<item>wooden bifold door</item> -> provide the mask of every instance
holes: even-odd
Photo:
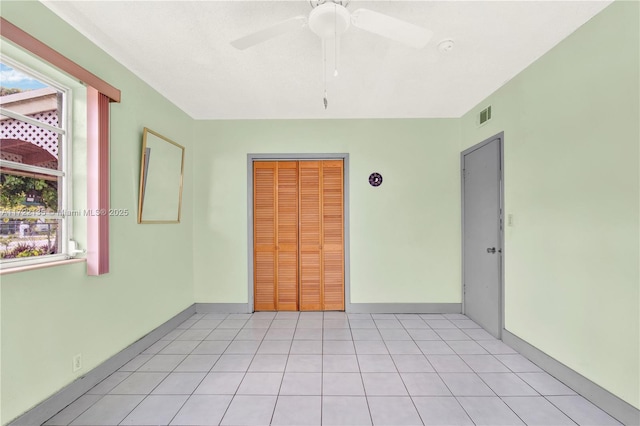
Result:
[[[256,161],[253,166],[254,228],[254,311],[277,311],[344,310],[344,231],[343,160],[322,160],[318,161]]]

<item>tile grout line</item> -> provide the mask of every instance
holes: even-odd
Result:
[[[291,342],[289,345],[289,350],[287,354],[287,358],[282,374],[282,376],[276,397],[276,401],[275,401],[269,424],[272,424],[275,414],[282,387],[284,380],[284,376],[285,376],[291,350],[291,349],[297,328],[297,325],[299,321],[300,315],[298,311],[298,315],[296,319],[296,324],[293,330],[294,330],[293,334],[291,338]],[[277,312],[274,318],[274,322],[277,317]],[[266,338],[266,333],[265,336]]]
[[[106,393],[102,394],[100,399],[99,399],[77,416],[70,422],[67,424],[69,425],[79,418],[83,414],[100,401],[105,397],[109,395],[121,395],[119,396],[136,395],[143,396],[142,400],[131,409],[122,419],[122,420],[117,423],[120,424],[151,394],[150,392],[146,394],[111,394],[110,392],[131,376],[141,368],[162,350],[172,342],[176,340],[167,340],[168,343],[161,349],[157,353],[153,354],[151,358],[145,362],[135,370],[129,373],[127,377],[118,383]],[[114,374],[121,371],[117,370],[108,376],[102,381],[95,386],[97,386],[106,380]],[[166,376],[162,379],[163,380],[150,391],[152,391],[158,386],[168,377],[171,372],[168,372]],[[149,349],[147,348],[140,353],[136,357],[140,355],[145,351]],[[148,347],[150,347],[156,344],[157,342],[155,342]],[[182,323],[194,318],[191,317]],[[172,329],[168,334],[177,329],[176,327],[173,331]],[[89,393],[84,393],[81,397],[88,394]],[[162,372],[159,371],[155,373],[164,373],[164,371]],[[182,335],[184,331],[178,335],[178,336]],[[162,339],[159,339],[158,342],[162,341]],[[123,366],[127,364],[126,362]]]
[[[228,320],[230,315],[226,314],[220,321],[206,336],[201,339],[194,339],[198,343],[187,353],[173,354],[169,353],[165,354],[160,353],[173,343],[191,341],[190,339],[178,340],[178,338],[190,330],[201,330],[192,328],[201,320],[207,317],[203,313],[197,318],[193,318],[195,314],[167,334],[173,333],[174,331],[181,330],[173,339],[165,340],[161,338],[158,342],[154,342],[150,347],[162,342],[168,342],[155,352],[144,354],[149,348],[145,349],[129,361],[130,362],[140,355],[150,355],[150,358],[145,361],[133,371],[126,371],[116,370],[95,386],[98,386],[116,373],[126,373],[126,376],[103,394],[89,394],[91,389],[79,397],[42,424],[45,424],[84,396],[97,396],[99,398],[65,424],[69,425],[109,395],[117,395],[142,396],[142,400],[127,412],[119,424],[122,424],[148,397],[153,396],[153,392],[161,386],[168,377],[175,373],[200,373],[204,372],[202,379],[197,383],[190,394],[175,394],[171,393],[163,394],[158,394],[155,396],[187,396],[171,419],[168,424],[175,420],[177,416],[191,398],[196,395],[196,391],[220,361],[221,357],[225,355],[236,355],[234,354],[225,354],[235,342],[258,342],[257,346],[249,362],[235,391],[232,395],[220,419],[220,424],[227,414],[233,400],[237,396],[243,396],[238,394],[238,390],[250,371],[251,366],[259,353],[260,348],[266,340],[267,333],[271,330],[277,330],[271,328],[277,317],[277,312],[269,321],[268,327],[260,339],[256,339],[238,340],[239,335],[244,331],[249,330],[257,330],[259,329],[246,328],[248,323],[253,319],[253,314],[249,314],[248,318],[244,320],[241,328],[237,329],[233,337],[221,352],[221,354],[194,354],[198,347],[213,333],[218,330],[231,330],[234,328],[220,328],[224,321]],[[446,340],[433,328],[427,323],[426,319],[416,314],[417,318],[424,322],[426,326],[425,330],[429,330],[434,331],[439,338],[446,346],[450,348],[463,364],[470,368],[472,374],[478,377],[482,383],[490,389],[494,396],[487,395],[483,397],[490,398],[497,398],[519,419],[526,424],[523,418],[505,402],[504,398],[510,397],[535,398],[541,397],[548,403],[569,419],[573,423],[578,423],[573,418],[550,400],[549,397],[554,396],[564,396],[563,393],[544,395],[522,378],[515,369],[510,367],[497,357],[497,355],[514,355],[523,356],[516,351],[512,353],[492,353],[488,349],[481,345],[490,357],[506,368],[506,372],[499,371],[494,373],[503,374],[511,374],[523,381],[529,387],[533,389],[536,395],[508,395],[500,396],[488,383],[481,375],[482,371],[479,372],[473,369],[469,363],[461,356],[466,355],[477,355],[472,353],[466,354],[457,352],[451,344],[454,340]],[[109,393],[114,389],[137,372],[142,373],[167,373],[156,385],[145,394],[115,394]],[[394,320],[399,322],[400,326],[397,330],[402,330],[408,334],[412,343],[417,346],[426,362],[444,385],[460,407],[467,416],[473,422],[469,413],[461,403],[460,400],[463,396],[454,395],[446,382],[442,379],[441,372],[434,368],[427,356],[418,345],[419,340],[416,340],[407,327],[398,316],[403,314],[391,314]],[[367,314],[375,327],[370,330],[376,330],[396,371],[401,380],[409,398],[421,421],[424,422],[420,413],[403,377],[398,367],[397,361],[389,348],[389,343],[394,341],[393,336],[389,339],[383,337],[375,318],[371,314]],[[298,312],[293,329],[293,334],[290,339],[286,339],[289,343],[284,368],[276,396],[270,423],[273,423],[283,387],[285,377],[292,352],[293,343],[296,341],[295,337],[296,333],[299,329],[298,326],[302,318],[302,313]],[[207,371],[176,371],[191,355],[196,355],[211,356],[218,355],[218,357]],[[154,358],[160,355],[166,355],[183,356],[171,370],[165,371],[138,371],[142,368]],[[363,387],[365,400],[369,414],[369,418],[373,425],[373,417],[369,401],[369,397],[374,395],[368,395],[366,389],[359,359],[359,354],[356,348],[356,342],[361,341],[354,339],[354,331],[351,326],[351,320],[345,311],[345,318],[350,337],[350,341],[353,348],[360,377],[360,381]],[[320,356],[321,360],[320,373],[320,425],[323,420],[324,386],[324,356],[329,354],[325,352],[324,343],[333,339],[325,340],[325,330],[326,332],[324,313],[322,313],[321,344]],[[478,340],[467,333],[449,318],[443,317],[454,325],[453,329],[459,330],[469,337],[473,343],[480,344]],[[190,321],[194,321],[188,328],[184,329],[178,327]],[[300,339],[300,341],[309,341],[313,342],[316,339]],[[400,353],[394,354],[399,356],[404,354],[402,349],[398,349]],[[536,371],[537,372],[548,374],[544,370]],[[573,396],[583,397],[576,393]],[[484,373],[490,374],[494,372],[488,371]],[[514,349],[502,342],[506,346],[513,350]],[[334,321],[337,318],[329,318]],[[422,395],[415,395],[416,398]],[[358,316],[358,320],[363,319]],[[492,341],[502,341],[492,339]],[[364,343],[368,340],[362,340]],[[407,352],[406,355],[412,355]],[[465,342],[468,340],[460,340]],[[272,340],[276,342],[279,340]]]
[[[431,363],[428,358],[426,354],[423,353],[428,362],[431,364],[435,372],[439,379],[444,385],[461,408],[467,416],[470,421],[475,425],[477,424],[473,419],[467,410],[460,402],[457,396],[452,391],[448,384],[443,379],[440,373]],[[455,350],[448,345],[444,339],[437,333],[436,329],[431,328],[431,326],[424,320],[425,324],[438,335],[444,343],[452,349],[455,354]],[[465,361],[456,353],[463,363]],[[473,372],[474,370],[465,363]]]
[[[193,391],[187,397],[183,403],[168,423],[169,424],[173,421],[178,414],[184,407],[189,399],[193,396],[195,392],[220,359],[224,352],[218,356],[218,357],[200,381],[195,387]],[[172,373],[187,359],[189,355],[201,355],[199,354],[193,354],[193,351],[201,344],[207,341],[206,338],[210,336],[215,330],[218,330],[220,325],[229,317],[228,313],[224,318],[221,319],[219,324],[216,325],[200,342],[171,372]],[[239,330],[226,348],[225,346],[225,351],[227,350],[229,345],[235,340],[235,338],[239,332]],[[189,330],[198,330],[192,328],[194,324],[185,331],[185,332]],[[217,354],[201,354],[204,355],[219,355]],[[205,318],[204,314],[200,319]],[[219,330],[226,330],[224,328]],[[147,395],[150,396],[151,392]],[[215,339],[210,341],[216,341]]]
[[[404,386],[408,396],[421,422],[424,424],[424,421],[421,414],[416,405],[414,399],[409,390],[398,368],[395,360],[390,353],[390,357],[393,363]],[[407,330],[407,329],[396,315],[396,319],[401,325],[403,330],[408,334],[411,339],[410,341],[422,352],[418,346],[413,338]],[[426,362],[433,367],[425,356]],[[385,341],[385,346],[389,352],[389,349]],[[425,321],[421,319],[422,321],[426,323]]]
[[[554,407],[557,409],[568,418],[573,422],[578,425],[580,424],[572,417],[555,404],[545,396],[543,394],[543,398],[547,401]],[[617,422],[619,421],[617,419],[613,419]],[[556,395],[554,396],[558,396],[560,395]],[[622,425],[621,422],[620,425]]]
[[[66,426],[68,426],[79,417],[96,404],[106,396],[106,394],[104,395],[100,395],[100,398],[90,405],[84,410],[79,414],[72,419],[67,424],[66,422]],[[43,424],[44,425],[56,416],[65,409],[67,408],[81,398],[81,397],[86,395],[86,393],[79,397],[71,403],[50,418],[46,420]]]
[[[518,375],[517,372],[512,369],[504,363],[498,358],[495,356],[499,354],[492,353],[481,345],[483,349],[487,351],[488,355],[489,355],[496,359],[500,364],[505,366],[511,373],[494,373],[497,374],[513,374],[521,380],[534,391],[537,395],[537,397],[541,397],[548,401],[555,406],[551,401],[535,389],[527,382]],[[497,394],[497,392],[493,390],[489,384],[483,379],[481,375],[477,372],[460,356],[463,362],[468,365],[485,385],[489,387],[510,411],[526,425],[525,420],[517,413],[512,408],[508,403],[504,401],[504,397]],[[507,346],[511,349],[515,351],[514,355],[523,356],[501,340],[497,339],[496,341],[498,341]],[[561,412],[567,416],[573,422],[575,421],[569,417],[564,411],[560,410],[559,407],[555,407]],[[471,336],[469,336],[474,342],[480,344]],[[519,397],[527,397],[523,395]],[[508,354],[500,354],[503,355],[510,355]],[[536,398],[536,395],[531,396]],[[446,344],[451,347],[448,343]],[[453,349],[455,353],[455,349],[451,348]]]
[[[141,394],[112,394],[108,393],[110,392],[131,376],[141,368],[155,356],[160,354],[158,353],[161,351],[172,342],[176,340],[174,339],[172,340],[168,340],[169,343],[166,345],[156,353],[152,355],[151,353],[152,357],[135,370],[131,372],[129,372],[128,376],[104,394],[101,395],[101,398],[96,401],[85,410],[77,416],[70,422],[69,422],[67,426],[74,422],[76,420],[83,414],[96,404],[103,399],[108,395],[144,395],[144,396],[140,402],[128,412],[118,424],[120,424],[139,406],[151,393],[145,394],[147,395]],[[95,386],[97,386],[105,380],[106,380],[114,374],[120,371],[121,370],[116,370],[116,371],[108,376],[102,381]],[[198,314],[193,315],[182,323],[178,325],[178,326],[185,323],[184,322],[191,320],[197,320],[192,317]],[[161,383],[166,379],[170,373],[171,372],[169,372],[158,385],[155,386],[151,391],[152,391]],[[150,347],[161,341],[163,341],[162,338],[155,342],[148,347]],[[142,354],[147,350],[149,349],[147,347],[146,349],[140,352],[140,354],[136,355],[136,357]],[[173,331],[178,329],[177,327],[173,330],[172,330],[163,336],[164,337]],[[185,330],[176,337],[178,337],[183,334],[187,329],[183,329]],[[87,393],[83,394],[81,397],[85,395],[87,395]],[[127,364],[128,364],[128,362],[123,365],[123,366]],[[58,414],[57,412],[56,415]]]
[[[503,399],[480,375],[480,374],[473,369],[462,357],[461,354],[457,353],[453,347],[451,347],[447,341],[443,339],[446,345],[452,349],[465,365],[467,365],[471,370],[482,382],[486,386],[493,392],[495,396],[524,424],[526,425],[526,423]],[[488,354],[493,357],[499,362],[504,365],[495,355],[481,345],[480,345]],[[458,396],[454,395],[459,404],[467,414],[471,419],[471,417],[465,408],[460,402]],[[470,337],[473,342],[480,344],[471,336],[470,336],[461,329],[454,323],[452,322],[459,330],[463,331],[464,334]],[[506,374],[516,374],[512,371],[511,373],[503,373]],[[493,398],[493,396],[485,396],[488,398]],[[511,371],[508,366],[505,365],[506,368]],[[533,390],[540,395],[535,389]]]
[[[324,387],[324,311],[322,314],[322,324],[321,341],[322,343],[320,353],[321,351],[320,379],[321,383],[320,384],[321,388],[320,393],[320,425],[322,425],[322,415],[323,411],[324,393],[323,395]]]
[[[198,384],[196,385],[191,393],[180,406],[176,412],[172,417],[167,423],[168,426],[174,421],[176,417],[181,411],[194,394],[197,389],[202,383],[220,359],[222,355],[221,353],[216,360],[205,374]],[[176,366],[172,372],[181,365],[196,348],[203,342],[205,342],[207,337],[211,335],[222,323],[228,316],[227,314],[218,325],[209,333],[202,339],[201,343],[197,345],[191,352],[181,363]],[[204,315],[201,319],[206,317]],[[188,330],[192,328],[190,327]]]
[[[450,393],[457,403],[467,416],[470,421],[475,425],[477,424],[471,416],[467,410],[460,402],[457,396],[454,394],[449,386],[442,378],[439,371],[432,365],[433,368],[439,379],[444,385]],[[430,325],[425,321],[425,322],[431,329],[435,331],[438,336],[441,337],[434,328],[432,329]],[[428,358],[425,353],[426,360],[431,364]],[[443,338],[442,341],[446,343],[446,342]],[[460,358],[464,363],[464,361],[460,356]],[[467,365],[472,371],[471,367]],[[455,354],[455,349],[454,352]]]
[[[237,387],[221,417],[219,424],[222,424],[226,415],[227,415],[228,411],[232,404],[236,396],[243,396],[238,394],[238,392],[249,371],[250,368],[258,352],[260,347],[264,341],[277,315],[277,312],[269,323],[269,327],[267,331],[260,341],[258,347],[253,355],[251,360],[247,366],[242,378],[239,383]],[[253,316],[253,312],[251,315]],[[275,404],[274,409],[275,411]]]
[[[369,402],[369,400],[364,383],[364,379],[362,375],[362,371],[360,365],[360,363],[355,343],[353,339],[353,333],[350,322],[349,318],[347,316],[347,320],[349,325],[349,329],[354,347],[355,356],[358,367],[359,374],[361,383],[362,383],[364,396],[368,411],[372,426],[374,424],[373,420],[373,416],[371,412],[371,408]],[[372,321],[375,326],[375,322],[371,316]],[[375,330],[379,332],[376,325]]]

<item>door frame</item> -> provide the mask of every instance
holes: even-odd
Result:
[[[247,156],[247,202],[248,256],[248,305],[250,312],[255,312],[254,299],[254,245],[253,236],[254,232],[253,219],[254,206],[253,201],[253,163],[256,161],[294,161],[317,160],[343,160],[343,191],[344,263],[344,300],[345,312],[351,312],[350,293],[350,255],[349,208],[349,153],[335,153],[263,154],[249,153]]]
[[[504,231],[505,223],[504,219],[505,215],[504,210],[504,131],[501,132],[474,145],[461,152],[460,157],[461,200],[461,265],[462,279],[461,283],[462,303],[462,313],[465,314],[465,270],[464,266],[465,216],[465,202],[464,204],[465,195],[464,160],[466,155],[498,139],[499,147],[499,179],[499,217],[499,235],[498,240],[501,246],[501,251],[499,270],[499,323],[498,338],[502,340],[503,331],[505,327],[505,250]]]

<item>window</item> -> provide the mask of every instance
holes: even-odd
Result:
[[[43,209],[41,229],[55,226],[55,252],[40,254],[39,250],[26,254],[20,260],[0,259],[0,271],[10,265],[34,263],[65,258],[71,227],[66,218],[69,214],[86,216],[86,220],[73,222],[73,228],[86,238],[84,242],[87,248],[87,274],[94,276],[109,273],[109,167],[109,109],[111,102],[120,102],[121,91],[0,16],[0,37],[10,43],[0,43],[2,57],[7,54],[20,62],[6,65],[12,71],[20,72],[56,90],[56,99],[61,99],[58,105],[59,126],[51,126],[40,121],[30,119],[27,115],[2,109],[0,113],[9,118],[52,131],[59,136],[58,145],[59,153],[55,170],[4,159],[0,165],[9,177],[27,173],[38,181],[37,186],[44,188],[45,183],[53,187],[56,181],[57,209]],[[82,159],[80,167],[75,168],[73,172],[81,174],[82,179],[75,179],[73,199],[80,199],[75,205],[85,207],[84,213],[70,210],[69,200],[72,194],[70,188],[70,160],[73,155]],[[26,202],[41,201],[36,189],[24,196]],[[16,221],[28,221],[28,217],[21,217],[19,212],[12,212],[7,215]],[[85,144],[71,144],[71,126],[76,138],[83,138]],[[18,64],[26,64],[33,72]],[[75,119],[71,121],[71,105]],[[80,151],[71,153],[70,147]]]
[[[0,66],[0,262],[3,269],[11,267],[64,259],[68,257],[68,241],[70,237],[71,194],[70,189],[71,157],[70,142],[71,104],[72,90],[61,83],[38,73],[3,54]]]

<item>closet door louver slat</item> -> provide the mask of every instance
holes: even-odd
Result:
[[[276,184],[277,162],[255,162],[254,167],[254,277],[254,310],[259,311],[276,309],[276,289],[275,285],[277,278],[275,241],[276,235]]]
[[[321,193],[320,189],[321,175],[321,161],[301,161],[300,166],[300,311],[323,310],[322,301],[321,240],[322,229],[321,224]]]
[[[298,162],[278,162],[277,183],[277,243],[276,247],[277,257],[277,310],[284,311],[298,311],[298,191]]]
[[[343,214],[344,210],[343,181],[343,161],[327,160],[322,163],[322,214],[323,232],[322,236],[323,258],[322,268],[323,272],[323,310],[344,310],[344,232],[343,225],[344,221]]]

